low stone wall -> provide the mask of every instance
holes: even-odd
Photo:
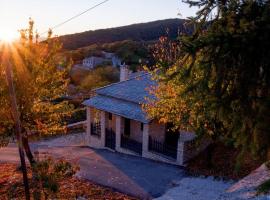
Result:
[[[104,148],[103,143],[101,140],[101,138],[97,136],[90,135],[90,145],[88,145],[94,148],[99,149],[100,149]]]
[[[172,160],[174,159],[167,158],[163,155],[153,152],[149,151],[145,152],[143,152],[143,157],[149,159],[157,161],[166,163],[174,165],[180,165],[177,162],[177,160]]]
[[[211,143],[210,140],[206,139],[202,139],[201,141],[196,141],[194,138],[193,140],[187,141],[183,143],[183,163],[184,163],[198,155],[201,152],[206,149],[207,146]]]
[[[262,195],[258,196],[257,193],[257,187],[266,181],[270,179],[270,171],[267,166],[264,164],[260,166],[260,167],[253,171],[247,176],[240,180],[236,183],[226,190],[222,196],[224,200],[230,199],[235,200],[241,199],[264,200],[270,199],[270,197],[269,193],[265,195]]]
[[[116,148],[116,152],[117,152],[125,154],[134,156],[141,157],[141,155],[137,154],[134,152],[130,151],[130,150],[119,147]]]
[[[68,124],[67,127],[67,131],[70,133],[72,133],[85,132],[87,127],[87,121],[82,121],[80,122],[75,123],[71,124]]]
[[[85,145],[85,133],[77,133],[73,134],[69,134],[61,136],[54,138],[49,139],[41,141],[40,141],[37,143],[41,146],[44,145],[50,147],[56,147],[73,146],[80,146]]]

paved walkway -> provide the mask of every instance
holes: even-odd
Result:
[[[240,192],[250,183],[254,184],[254,180],[258,179],[257,175],[261,174],[260,170],[248,177],[237,183],[220,181],[215,180],[211,177],[207,178],[186,176],[184,168],[164,164],[145,159],[112,152],[105,150],[95,150],[87,147],[83,147],[83,134],[76,134],[31,144],[31,148],[42,153],[48,153],[57,158],[65,158],[80,166],[80,170],[77,174],[78,177],[89,180],[98,184],[110,187],[124,193],[144,199],[148,199],[157,198],[157,200],[238,200],[249,199],[263,200],[270,199],[268,196],[251,198],[245,196],[246,192]],[[5,148],[0,149],[0,162],[12,162],[17,163],[19,159],[16,145],[12,144]]]
[[[94,182],[98,184],[110,187],[127,194],[145,199],[149,199],[163,195],[169,188],[173,187],[175,183],[182,179],[185,175],[184,169],[166,164],[160,163],[137,157],[125,155],[104,150],[96,150],[86,147],[82,147],[74,145],[65,146],[59,142],[60,146],[57,146],[54,139],[54,143],[50,141],[46,142],[36,143],[32,145],[32,149],[37,149],[41,152],[50,154],[57,158],[65,158],[80,165],[80,170],[77,174],[77,176]],[[10,145],[9,147],[0,149],[0,162],[18,162],[18,155],[16,145]]]

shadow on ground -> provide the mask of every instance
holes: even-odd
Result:
[[[56,158],[63,158],[78,164],[80,166],[80,170],[77,174],[78,177],[89,180],[100,185],[107,186],[124,193],[144,199],[149,199],[158,197],[162,195],[170,188],[174,187],[176,182],[187,176],[185,171],[183,168],[149,160],[142,158],[118,153],[105,150],[98,150],[77,145],[72,145],[65,143],[59,145],[61,142],[54,140],[50,141],[36,142],[30,145],[33,151],[38,151],[42,154],[48,154]],[[16,145],[9,145],[9,146],[0,150],[0,162],[19,162],[18,151]]]

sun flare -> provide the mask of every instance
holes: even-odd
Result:
[[[9,30],[7,29],[3,29],[5,30],[0,30],[0,41],[5,42],[11,42],[19,38],[19,36],[18,32]]]

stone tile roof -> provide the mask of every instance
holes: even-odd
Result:
[[[156,82],[151,79],[151,75],[147,73],[146,73],[138,75],[134,78],[124,81],[100,88],[95,91],[99,95],[110,96],[108,97],[116,98],[128,101],[140,104],[145,102],[145,98],[147,97],[151,98],[155,98],[149,94],[148,89],[150,87],[156,85]]]
[[[99,95],[96,96],[91,98],[90,99],[83,102],[84,105],[96,108],[96,109],[108,112],[127,118],[142,122],[143,123],[148,123],[150,120],[147,119],[146,115],[142,110],[141,106],[142,105],[131,102],[125,101],[118,99]]]
[[[146,73],[139,73],[136,77],[131,79],[113,84],[100,88],[96,90],[96,95],[88,100],[84,101],[83,104],[84,105],[97,108],[97,109],[105,111],[144,123],[150,122],[146,115],[143,111],[141,105],[143,103],[145,103],[145,97],[151,98],[155,98],[151,95],[150,95],[147,88],[156,85],[156,82],[152,80],[150,74]]]

